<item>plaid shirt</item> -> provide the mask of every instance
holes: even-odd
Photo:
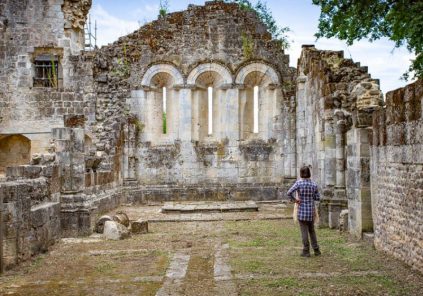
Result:
[[[300,203],[298,209],[298,220],[303,221],[313,221],[314,213],[314,201],[320,200],[320,195],[318,191],[318,187],[316,183],[309,179],[301,179],[296,181],[294,185],[288,190],[287,194],[291,200],[295,200],[294,194],[297,190],[299,194]]]

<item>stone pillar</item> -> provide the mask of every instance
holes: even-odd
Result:
[[[370,170],[370,151],[368,139],[370,129],[355,127],[347,132],[347,176],[346,180],[349,216],[349,229],[351,234],[357,238],[361,238],[363,232],[369,231],[373,231],[373,224],[371,206]]]
[[[345,188],[345,135],[344,133],[346,126],[345,120],[339,120],[337,121],[336,130],[336,188]]]
[[[238,108],[239,120],[239,130],[238,139],[243,140],[245,140],[244,135],[244,118],[245,106],[247,102],[247,93],[244,85],[238,85],[239,104]]]
[[[140,128],[139,126],[138,128],[136,122],[131,122],[138,119],[133,118],[128,120],[127,124],[125,124],[124,129],[124,149],[123,154],[124,152],[123,163],[123,177],[125,181],[132,181],[137,179],[137,167],[138,161],[136,153],[137,153],[137,135],[139,131],[136,130]]]
[[[297,81],[297,89],[296,96],[297,100],[295,121],[296,129],[296,162],[298,166],[304,165],[304,154],[305,152],[303,147],[306,145],[306,133],[305,118],[306,104],[305,95],[306,89],[305,84],[307,80],[306,76],[302,74],[298,76]],[[298,174],[295,172],[295,176]]]
[[[296,136],[296,113],[295,98],[294,96],[289,100],[288,113],[289,111],[288,117],[289,123],[288,121],[289,135],[288,144],[289,148],[290,168],[288,177],[292,178],[296,178],[297,176],[297,160],[296,153],[297,149]]]
[[[226,91],[226,99],[225,106],[221,106],[225,109],[225,120],[221,122],[224,132],[223,136],[229,138],[229,146],[237,146],[239,138],[240,131],[239,110],[239,105],[238,101],[239,91],[237,88],[228,88]]]
[[[325,153],[324,168],[325,179],[324,187],[332,186],[330,187],[335,186],[336,182],[336,143],[332,113],[333,111],[330,109],[325,110],[324,135],[324,149]]]
[[[192,121],[194,116],[192,108],[192,90],[187,88],[181,88],[178,93],[180,95],[174,99],[178,99],[179,105],[179,125],[178,138],[184,141],[190,142],[192,138]]]
[[[60,175],[61,209],[61,223],[63,236],[70,236],[87,235],[91,233],[91,226],[93,222],[91,203],[84,193],[85,185],[85,170],[84,147],[84,128],[54,128],[52,131],[56,146],[56,158],[59,165]]]

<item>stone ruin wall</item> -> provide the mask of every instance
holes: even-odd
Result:
[[[89,234],[98,215],[125,202],[144,202],[148,200],[195,199],[274,199],[290,185],[302,164],[312,165],[313,175],[322,187],[323,199],[320,205],[322,225],[337,228],[340,209],[349,208],[349,230],[356,237],[375,228],[375,245],[421,270],[422,262],[419,245],[421,201],[421,123],[421,82],[389,94],[384,108],[377,80],[371,78],[366,68],[343,57],[342,52],[322,51],[305,45],[295,74],[288,66],[288,56],[278,49],[255,15],[223,2],[207,2],[205,6],[191,6],[185,11],[170,14],[111,44],[93,52],[82,52],[81,30],[91,1],[81,0],[48,2],[39,0],[10,1],[0,3],[0,141],[12,135],[20,135],[31,141],[30,150],[31,164],[1,170],[6,173],[0,185],[0,194],[4,207],[6,264],[10,266],[46,250],[59,237]],[[218,98],[230,98],[223,107],[232,111],[216,117],[218,137],[209,138],[191,123],[201,105],[190,104],[205,97],[204,88],[213,84]],[[33,56],[46,50],[60,55],[64,83],[58,89],[32,88]],[[246,101],[254,84],[263,86],[263,97],[269,104],[264,110],[272,112],[258,138],[249,137],[245,123]],[[157,117],[150,109],[158,106],[149,104],[160,95],[160,86],[169,87],[174,116],[169,135],[157,137]],[[248,53],[243,50],[245,40],[253,47]],[[405,193],[411,201],[404,202]]]
[[[103,149],[112,160],[119,132],[123,130],[125,140],[122,176],[126,182],[147,185],[141,193],[135,189],[131,198],[136,200],[155,199],[243,199],[255,196],[259,199],[276,198],[281,193],[277,188],[286,177],[291,178],[295,176],[295,150],[293,101],[293,70],[288,67],[288,57],[279,49],[255,14],[239,9],[238,5],[211,1],[202,6],[189,5],[188,10],[169,14],[144,26],[137,31],[96,52],[93,59],[97,109],[95,122],[89,127],[96,140],[97,149]],[[242,116],[238,100],[246,100],[247,89],[253,84],[262,85],[264,104],[262,130],[267,131],[245,140],[240,129]],[[198,102],[207,100],[204,89],[211,84],[214,88],[217,113],[215,117],[213,137],[203,136],[200,126],[204,126],[196,108],[202,108]],[[168,132],[165,136],[161,131],[160,96],[163,85],[168,89]],[[243,36],[247,38],[254,48],[247,56],[243,46]]]
[[[349,208],[349,229],[355,236],[360,237],[363,231],[371,231],[372,223],[371,219],[369,161],[368,128],[371,124],[371,111],[383,104],[378,80],[373,79],[367,71],[367,67],[363,67],[349,59],[344,58],[343,53],[338,51],[317,50],[312,46],[303,46],[302,54],[298,62],[296,125],[297,139],[297,159],[298,167],[305,165],[312,165],[313,178],[321,185],[323,201],[320,206],[322,225],[337,228],[339,224],[339,214],[342,209]]]
[[[83,98],[76,95],[71,82],[74,78],[75,71],[71,61],[73,55],[79,54],[80,50],[84,48],[84,40],[83,25],[88,11],[91,6],[91,1],[83,0],[56,0],[52,1],[36,0],[5,0],[0,3],[0,86],[0,122],[1,126],[0,135],[17,134],[22,134],[31,140],[31,154],[44,152],[48,148],[51,128],[63,126],[63,114],[83,113]],[[58,55],[61,66],[59,88],[47,90],[45,88],[33,87],[34,68],[33,63],[36,57],[46,53]]]
[[[49,246],[62,236],[61,220],[62,216],[61,192],[65,189],[62,185],[65,179],[57,164],[52,128],[57,127],[63,128],[66,116],[84,115],[90,118],[95,111],[89,102],[92,95],[92,68],[84,64],[78,64],[80,51],[84,48],[84,35],[83,28],[91,2],[86,0],[5,0],[0,3],[0,151],[0,201],[2,205],[4,261],[6,267],[12,266],[41,252],[45,252]],[[33,78],[35,73],[34,62],[35,58],[44,54],[57,55],[60,63],[60,80],[58,88],[33,87]]]
[[[379,110],[373,114],[373,135],[371,139],[371,179],[372,205],[376,248],[385,251],[410,265],[417,270],[423,271],[423,143],[423,81],[419,80],[407,86],[387,93],[385,107]]]

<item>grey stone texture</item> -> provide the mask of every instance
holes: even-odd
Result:
[[[418,270],[423,271],[423,136],[423,120],[422,116],[423,96],[423,80],[418,81],[403,88],[387,93],[386,98],[386,106],[373,114],[373,134],[371,138],[371,170],[370,174],[371,188],[371,198],[374,227],[374,242],[376,247],[400,259]]]
[[[348,229],[354,237],[361,238],[363,232],[375,231],[375,245],[420,270],[423,264],[421,228],[422,206],[422,81],[389,93],[384,104],[377,79],[372,78],[365,67],[344,57],[342,52],[319,50],[305,44],[296,69],[289,67],[289,58],[277,44],[255,14],[223,1],[209,1],[202,6],[190,5],[187,10],[168,14],[107,46],[91,51],[84,51],[83,28],[91,0],[5,0],[0,2],[0,153],[0,196],[3,200],[5,266],[9,267],[46,250],[59,237],[90,235],[103,212],[112,210],[124,203],[141,203],[175,201],[262,201],[286,198],[284,194],[297,177],[298,169],[303,165],[312,165],[313,179],[319,184],[322,197],[319,207],[321,226],[346,229],[345,220],[348,216]],[[58,83],[53,87],[39,87],[34,84],[36,58],[48,54],[58,57]],[[163,104],[166,91],[166,132],[163,132]],[[258,99],[258,122],[254,120],[254,92]],[[250,43],[252,51],[245,51],[245,39]],[[208,105],[210,86],[213,104]],[[213,123],[209,128],[209,113]]]
[[[103,235],[106,239],[113,240],[119,240],[127,238],[131,235],[128,229],[123,225],[115,221],[106,221],[104,225],[104,228]]]

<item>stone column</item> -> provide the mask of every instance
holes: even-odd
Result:
[[[237,86],[238,88],[239,104],[238,108],[239,124],[239,129],[238,127],[239,132],[238,139],[242,140],[246,140],[244,138],[244,116],[245,106],[247,102],[247,93],[244,85],[239,85]]]
[[[178,111],[179,116],[178,121],[179,119],[179,129],[177,134],[179,139],[187,142],[191,142],[192,136],[192,121],[194,115],[192,111],[192,90],[188,88],[180,88],[178,93],[177,91],[178,97],[176,98],[179,103],[179,113]]]
[[[325,110],[324,135],[324,172],[325,176],[324,181],[325,179],[324,187],[332,186],[330,187],[335,186],[336,182],[336,143],[332,113],[334,112],[330,109]]]
[[[61,209],[61,223],[63,236],[70,236],[87,235],[91,233],[91,226],[93,222],[91,202],[84,193],[85,185],[85,170],[84,147],[84,128],[54,128],[52,131],[56,146],[56,158],[59,165],[60,175]]]
[[[224,131],[222,136],[229,138],[229,146],[238,146],[237,140],[238,142],[240,132],[239,111],[238,101],[239,91],[237,88],[228,88],[226,91],[226,101],[224,106],[222,106],[225,110],[225,120],[221,122]]]
[[[349,214],[349,229],[351,234],[357,238],[361,238],[363,232],[369,231],[373,231],[373,224],[371,206],[370,170],[370,149],[368,139],[369,129],[367,128],[354,127],[347,132],[347,178],[346,182]]]
[[[305,97],[306,89],[305,84],[308,78],[303,74],[298,76],[297,81],[297,88],[296,97],[297,101],[296,110],[295,122],[296,128],[296,162],[298,166],[304,165],[304,154],[305,152],[303,148],[306,144],[306,131],[305,120],[306,102]],[[297,173],[296,171],[295,175],[296,177]]]
[[[137,176],[137,158],[136,154],[137,150],[136,148],[137,144],[137,128],[138,130],[137,124],[131,121],[131,118],[124,127],[124,149],[123,154],[124,152],[123,163],[123,174],[124,180],[128,181],[132,181],[136,180]],[[132,119],[135,120],[137,119]]]
[[[339,120],[337,121],[336,130],[336,187],[339,188],[345,188],[345,157],[344,159],[345,151],[345,143],[344,136],[345,138],[344,132],[346,127],[346,123],[345,120]]]

